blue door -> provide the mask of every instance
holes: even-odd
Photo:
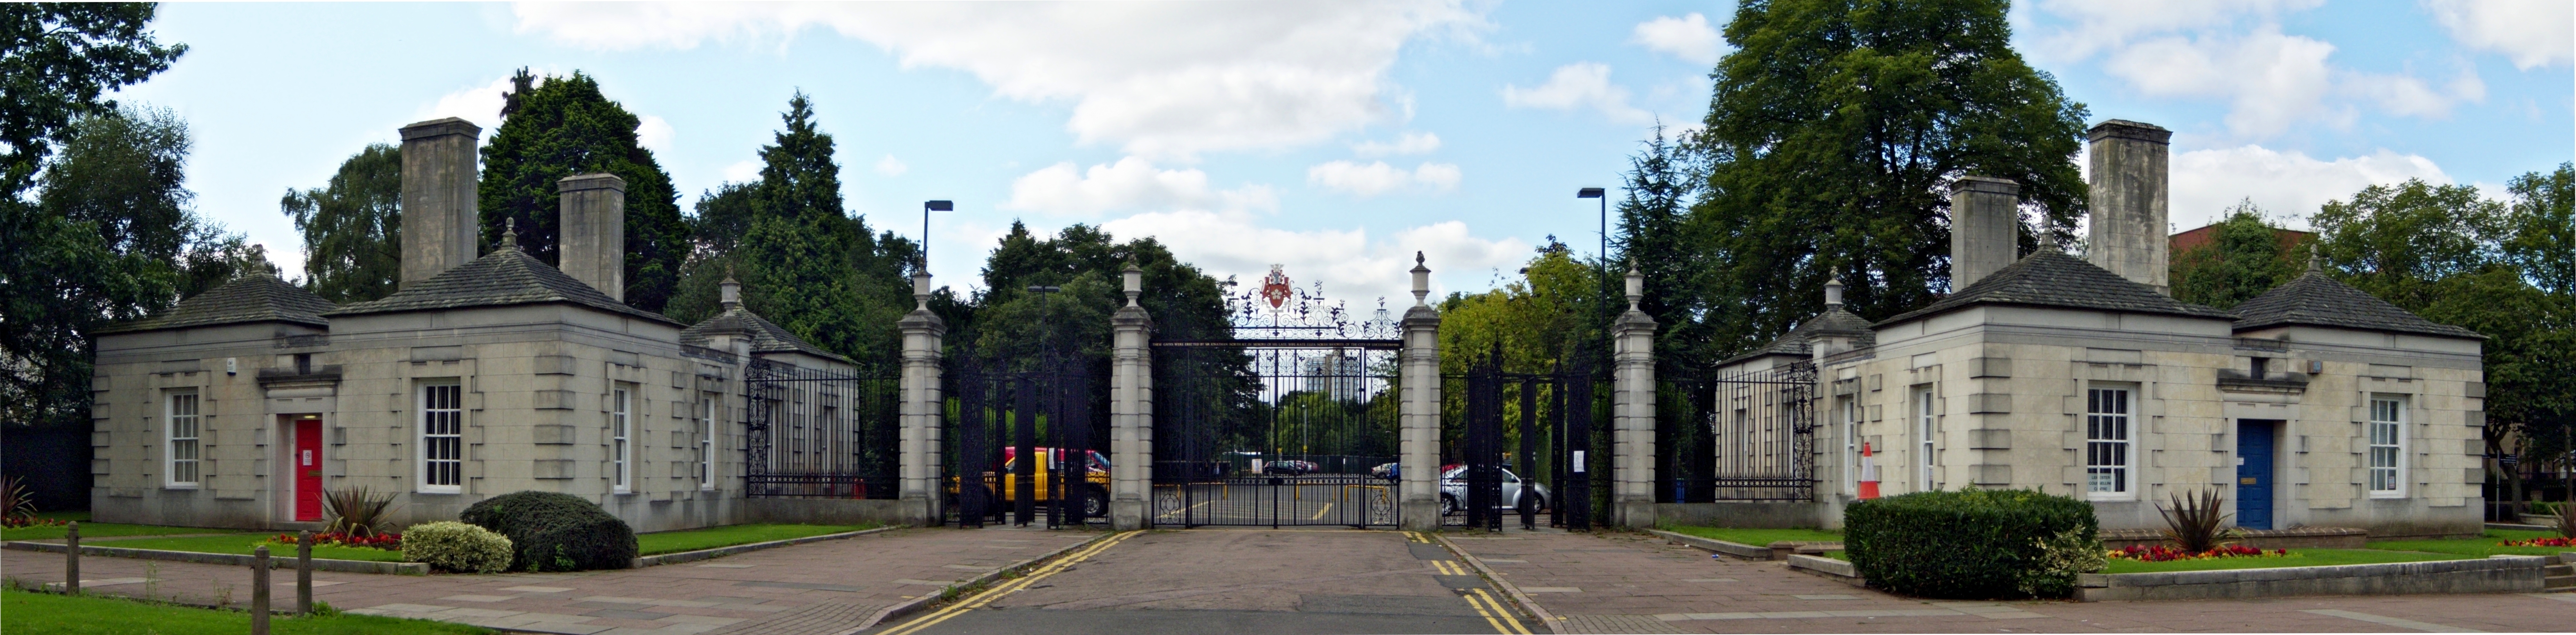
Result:
[[[2273,529],[2273,491],[2274,431],[2276,423],[2269,421],[2240,421],[2238,433],[2237,502],[2236,525],[2247,529]]]

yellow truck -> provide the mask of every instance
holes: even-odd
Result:
[[[1088,473],[1078,487],[1080,506],[1084,517],[1106,517],[1110,474],[1110,465],[1106,457],[1096,450],[1086,450],[1089,457]],[[1007,510],[1015,505],[1018,480],[1016,472],[1017,446],[1004,446],[1004,461],[998,469],[983,472],[981,480],[988,500],[993,501],[993,511]],[[1042,505],[1052,503],[1057,475],[1063,468],[1063,449],[1042,447],[1036,449],[1046,459],[1035,466],[1034,475],[1035,495],[1032,499]],[[953,504],[960,491],[957,477],[950,477],[947,489]]]

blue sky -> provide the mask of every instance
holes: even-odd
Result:
[[[552,73],[586,72],[646,123],[642,133],[689,203],[722,181],[749,179],[792,90],[813,95],[823,128],[837,137],[848,204],[877,227],[917,236],[923,199],[955,199],[958,209],[931,219],[933,270],[944,284],[971,285],[993,240],[1016,218],[1042,230],[1098,222],[1120,236],[1155,235],[1215,274],[1257,278],[1271,263],[1354,304],[1401,294],[1413,251],[1426,251],[1441,291],[1485,289],[1552,234],[1588,253],[1596,242],[1596,203],[1573,198],[1577,187],[1612,185],[1655,121],[1694,127],[1705,113],[1711,68],[1731,2],[1538,3],[1395,0],[1380,2],[1095,3],[165,4],[155,32],[192,48],[171,70],[117,97],[178,111],[197,135],[188,179],[199,211],[264,244],[295,274],[301,243],[276,204],[286,189],[320,187],[343,159],[410,122],[455,115],[494,126],[505,77],[521,65]],[[2173,224],[2187,230],[2246,197],[2280,216],[2299,216],[2365,185],[2417,178],[2489,188],[2576,155],[2576,11],[2565,1],[2318,2],[2313,0],[2107,2],[2019,2],[2012,12],[2018,48],[2099,119],[2141,120],[2175,129]]]

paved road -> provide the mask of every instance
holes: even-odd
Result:
[[[435,619],[523,631],[577,635],[675,635],[690,633],[834,634],[852,629],[888,606],[940,590],[943,586],[1091,539],[1099,533],[996,528],[979,530],[907,529],[748,553],[704,561],[620,571],[544,574],[404,576],[316,572],[315,599],[352,612]],[[244,567],[91,556],[83,558],[84,591],[246,607],[250,570]],[[64,558],[62,554],[0,550],[0,572],[27,585],[61,582]],[[278,606],[293,606],[293,572],[274,572]]]
[[[876,629],[877,635],[926,635],[962,633],[1197,635],[1205,633],[1526,633],[1522,618],[1507,612],[1505,600],[1445,548],[1418,535],[1390,531],[1198,529],[1131,533],[950,607]]]
[[[1449,539],[1557,618],[1566,633],[1658,633],[1981,632],[2381,632],[2568,631],[2576,628],[2576,593],[2309,597],[2273,599],[2078,603],[2074,602],[1969,602],[1927,601],[1889,595],[1790,570],[1778,563],[1722,559],[1642,533],[1579,534],[1511,531],[1500,535],[1449,534]]]

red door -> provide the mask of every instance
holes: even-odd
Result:
[[[323,509],[321,458],[321,426],[318,418],[302,418],[294,422],[294,449],[295,501],[294,516],[297,521],[318,521],[322,519]]]

